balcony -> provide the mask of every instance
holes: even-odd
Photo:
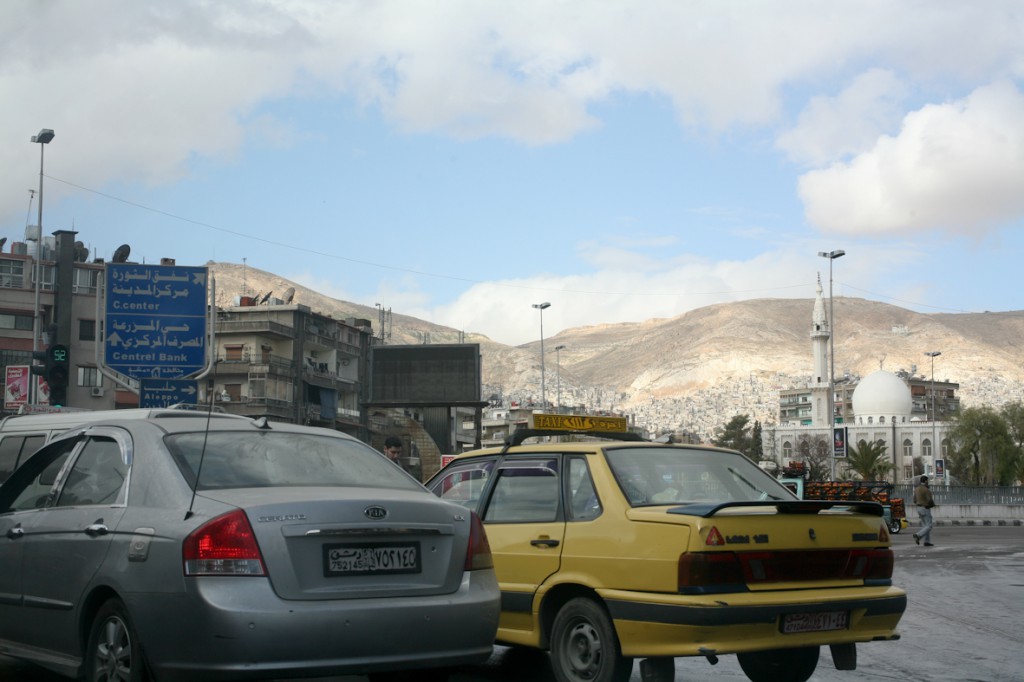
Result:
[[[241,400],[235,401],[218,403],[218,406],[223,407],[227,413],[253,417],[262,416],[274,417],[293,422],[295,415],[294,405],[288,401],[269,398],[250,396]]]
[[[293,340],[296,336],[294,328],[268,319],[247,319],[251,316],[246,315],[246,319],[238,319],[218,317],[215,324],[216,333],[220,335],[236,333],[254,333],[274,335]]]
[[[218,374],[236,374],[240,373],[253,374],[269,374],[287,376],[293,376],[295,372],[292,360],[286,357],[269,354],[265,354],[254,359],[247,352],[240,357],[235,356],[229,357],[225,355],[218,356]]]

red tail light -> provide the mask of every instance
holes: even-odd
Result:
[[[467,552],[464,568],[466,570],[473,570],[493,568],[493,560],[489,544],[483,524],[475,512],[471,512],[470,527],[470,536],[468,541]]]
[[[746,590],[742,568],[736,554],[732,552],[716,552],[712,553],[690,553],[681,555],[678,564],[678,588],[681,593],[690,594],[742,591]]]
[[[266,574],[261,554],[251,526],[245,513],[240,509],[211,520],[191,533],[183,542],[182,551],[184,573],[188,576],[209,575],[226,576],[262,576]]]
[[[866,548],[849,550],[775,551],[749,552],[699,552],[680,555],[678,566],[678,590],[684,594],[701,594],[745,591],[753,584],[839,580],[862,580],[866,583],[885,584],[891,580],[894,564],[894,554],[890,548]]]

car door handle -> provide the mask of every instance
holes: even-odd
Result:
[[[85,527],[85,533],[90,536],[101,536],[106,534],[109,532],[109,528],[103,523],[95,523]]]
[[[555,547],[559,545],[559,540],[551,539],[534,539],[536,540],[531,540],[530,545],[536,546]]]
[[[6,536],[10,539],[17,539],[23,537],[25,533],[24,529],[19,526],[11,528],[6,532]]]

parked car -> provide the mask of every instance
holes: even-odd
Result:
[[[837,669],[855,669],[857,643],[899,639],[896,627],[906,607],[906,593],[891,584],[894,556],[881,505],[873,502],[801,501],[739,452],[709,447],[619,440],[525,443],[534,436],[576,432],[517,430],[504,446],[459,455],[426,483],[434,493],[480,514],[487,532],[503,597],[498,643],[549,650],[555,677],[561,682],[626,682],[638,657],[645,680],[672,680],[675,656],[704,656],[713,664],[722,655],[735,653],[746,675],[756,682],[805,682],[815,671],[821,646],[829,644]]]
[[[420,677],[444,678],[444,667],[484,661],[491,654],[499,613],[499,595],[487,538],[478,517],[461,506],[438,499],[381,454],[358,440],[334,431],[242,418],[220,418],[188,412],[163,411],[154,416],[123,419],[111,416],[74,428],[48,442],[0,487],[0,651],[82,680],[145,680],[248,679],[355,674],[387,676],[395,671],[425,669]]]

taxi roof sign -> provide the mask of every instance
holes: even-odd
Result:
[[[553,414],[533,413],[530,420],[530,428],[537,430],[554,430],[583,432],[628,433],[628,419],[624,417],[617,417],[594,415]]]

